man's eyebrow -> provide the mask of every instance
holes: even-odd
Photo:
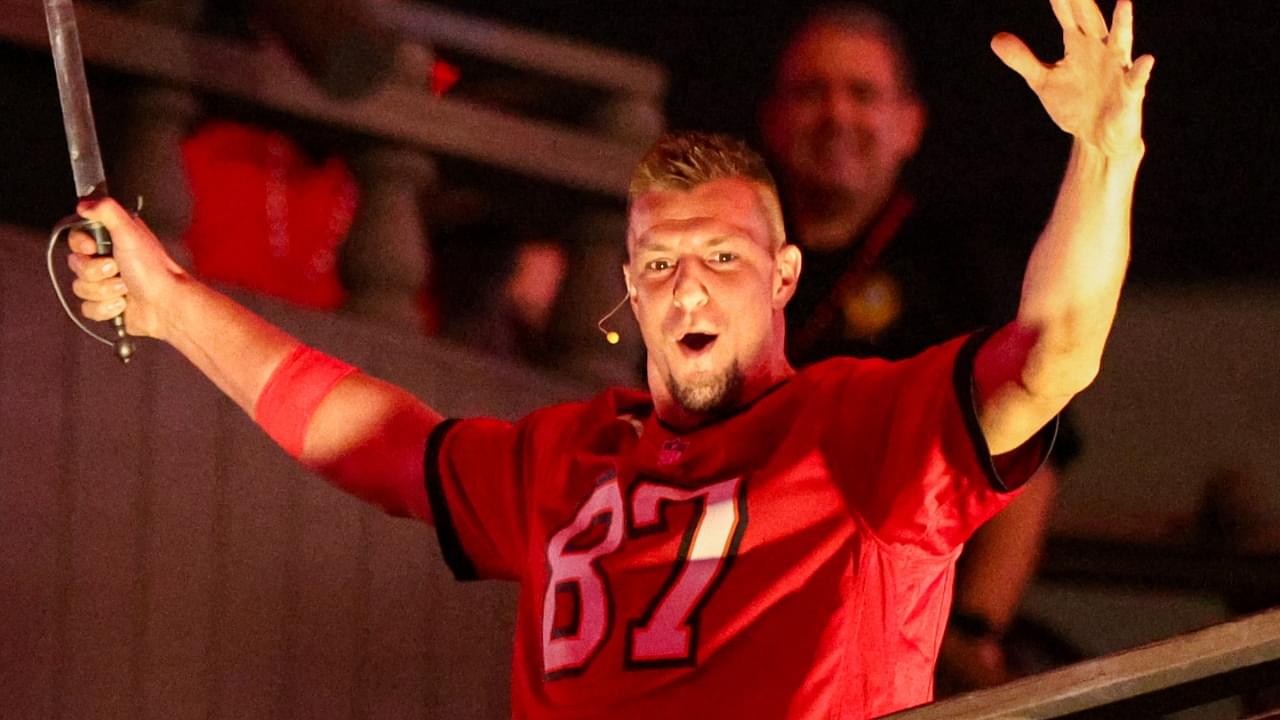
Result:
[[[647,233],[637,239],[634,249],[635,253],[648,252],[672,252],[672,245]],[[751,238],[744,233],[734,232],[723,232],[696,244],[704,248],[715,247],[732,242],[747,241]]]
[[[637,253],[642,252],[665,252],[670,250],[670,246],[645,234],[638,239],[635,245],[635,250]]]

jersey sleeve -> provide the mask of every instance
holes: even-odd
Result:
[[[993,457],[979,426],[973,386],[973,365],[977,350],[990,333],[979,333],[937,345],[912,358],[898,362],[870,361],[852,372],[836,395],[840,420],[832,425],[832,458],[847,465],[844,476],[852,479],[845,490],[852,507],[877,537],[891,545],[913,547],[935,556],[954,552],[983,523],[1011,501],[1016,491],[1040,468],[1052,446],[1057,423],[1056,417],[1018,449]]]
[[[526,457],[525,446],[537,418],[532,416],[517,423],[488,419],[446,420],[434,429],[428,440],[424,461],[426,489],[443,558],[458,580],[519,579],[526,545],[526,520],[530,458]]]

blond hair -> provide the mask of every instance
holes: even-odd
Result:
[[[738,138],[723,134],[687,131],[663,134],[641,160],[631,177],[628,193],[629,204],[633,204],[639,195],[654,192],[689,191],[703,184],[721,179],[742,178],[753,182],[757,187],[774,235],[772,244],[775,249],[785,243],[785,232],[777,187],[763,157]]]

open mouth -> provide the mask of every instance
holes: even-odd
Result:
[[[684,348],[693,352],[700,352],[706,349],[716,340],[717,336],[713,334],[705,333],[689,333],[682,336],[678,342]]]

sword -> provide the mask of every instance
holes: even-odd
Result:
[[[80,200],[108,198],[107,188],[88,90],[75,15],[71,0],[43,0],[76,193]],[[108,340],[92,331],[79,320],[69,307],[54,274],[53,250],[63,233],[80,230],[94,238],[97,246],[97,256],[111,256],[112,244],[108,231],[100,224],[74,215],[60,221],[53,230],[47,255],[47,262],[56,293],[68,315],[81,329],[101,342],[112,345],[118,358],[127,364],[134,353],[134,343],[126,332],[123,312],[110,320],[116,337]]]

